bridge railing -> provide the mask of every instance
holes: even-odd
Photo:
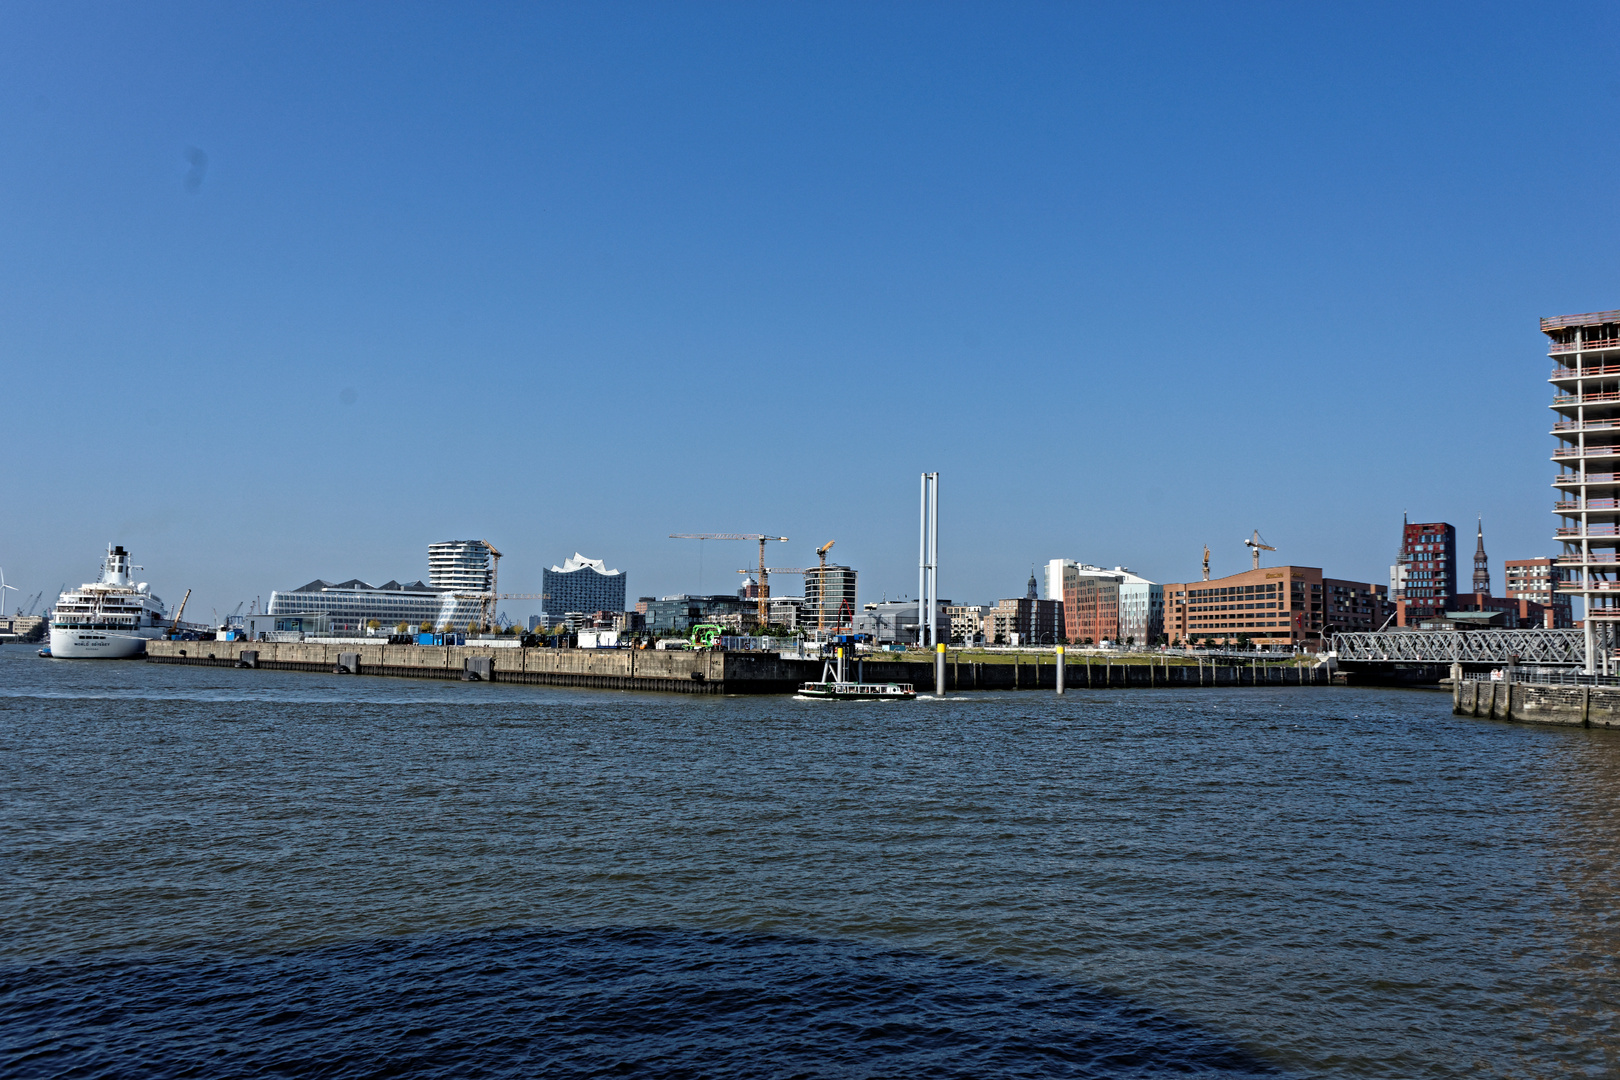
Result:
[[[1340,661],[1358,662],[1506,664],[1512,660],[1525,665],[1585,666],[1585,637],[1583,631],[1538,629],[1516,630],[1466,630],[1354,632],[1335,634],[1331,643]]]
[[[1514,672],[1512,681],[1516,683],[1560,685],[1620,686],[1620,676],[1610,675],[1591,675],[1570,671],[1540,671],[1528,672],[1521,670]],[[1505,671],[1498,669],[1490,672],[1464,672],[1463,682],[1478,682],[1505,681]]]

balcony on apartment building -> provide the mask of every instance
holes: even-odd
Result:
[[[1567,500],[1560,501],[1555,503],[1555,512],[1605,511],[1620,509],[1620,499],[1611,498],[1588,498],[1583,506],[1579,499]]]
[[[1608,458],[1620,456],[1620,444],[1612,445],[1562,448],[1554,451],[1552,455],[1552,459],[1559,460],[1574,458],[1579,459]]]
[[[1569,382],[1581,379],[1610,378],[1620,377],[1620,365],[1584,365],[1580,367],[1560,365],[1550,371],[1549,382]]]
[[[1609,484],[1620,484],[1620,473],[1586,473],[1583,480],[1582,474],[1574,472],[1558,474],[1553,481],[1555,486],[1578,486],[1582,484],[1589,486]]]
[[[1554,396],[1552,407],[1575,407],[1591,405],[1610,404],[1620,405],[1620,391],[1612,391],[1581,394],[1577,393]]]
[[[1620,417],[1613,418],[1591,419],[1583,421],[1575,420],[1556,422],[1552,427],[1551,433],[1556,435],[1562,432],[1581,431],[1611,430],[1620,428]]]

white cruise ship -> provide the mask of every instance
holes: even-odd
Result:
[[[130,555],[120,546],[109,545],[100,580],[60,595],[50,618],[50,653],[52,658],[129,658],[143,655],[147,641],[164,635],[172,628],[161,600],[151,593],[146,582],[132,582]]]

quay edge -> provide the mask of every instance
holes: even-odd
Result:
[[[498,682],[692,694],[792,694],[801,683],[821,677],[822,661],[782,659],[776,653],[752,652],[508,648],[294,642],[290,643],[201,641],[149,641],[146,661],[154,663]],[[1067,690],[1331,685],[1326,669],[1303,668],[1087,663],[1070,661],[1067,668]],[[997,690],[1056,690],[1056,663],[995,664],[955,661],[946,664],[946,691]],[[875,682],[909,682],[920,691],[934,692],[934,666],[930,664],[862,659],[855,662],[857,679]]]
[[[1522,683],[1503,680],[1454,680],[1452,687],[1454,715],[1490,719],[1572,726],[1620,728],[1620,688],[1599,686]]]

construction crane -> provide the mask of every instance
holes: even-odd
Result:
[[[498,599],[498,566],[502,553],[486,540],[480,541],[489,552],[491,557],[491,563],[490,582],[487,597],[480,606],[480,619],[481,625],[487,627],[493,625],[493,620]]]
[[[750,540],[759,542],[758,617],[759,626],[763,628],[767,624],[769,591],[768,580],[768,570],[765,564],[765,546],[767,542],[774,541],[787,542],[789,538],[759,534],[706,533],[702,534],[669,534],[669,538],[705,540],[713,539],[724,540]]]
[[[547,598],[548,594],[481,593],[456,593],[452,596],[458,600],[474,600],[479,602],[481,621],[486,618],[499,600],[542,600]],[[481,624],[488,627],[494,624],[486,621]]]
[[[476,600],[479,605],[479,621],[481,626],[493,626],[496,616],[496,605],[500,599],[543,599],[542,594],[521,594],[499,593],[498,588],[498,565],[503,554],[487,540],[478,541],[487,549],[490,556],[490,565],[489,588],[486,592],[474,593],[454,593],[454,598],[458,600]]]
[[[827,554],[836,541],[830,540],[816,550],[819,560],[818,582],[817,623],[818,634],[825,630],[825,575],[827,559]]]
[[[1258,570],[1260,566],[1260,551],[1276,551],[1276,548],[1265,543],[1259,532],[1255,529],[1252,538],[1244,540],[1244,544],[1250,548],[1253,556],[1253,569]]]
[[[812,573],[815,571],[802,568],[783,568],[779,567],[759,568],[751,567],[737,570],[737,572],[745,575],[758,573],[765,574],[781,574],[800,575]],[[767,623],[761,622],[761,633]]]
[[[1210,580],[1210,550],[1206,544],[1203,549],[1202,572],[1204,581]]]
[[[177,639],[181,631],[181,617],[192,590],[188,588],[176,613],[173,619],[172,630],[175,639]]]

